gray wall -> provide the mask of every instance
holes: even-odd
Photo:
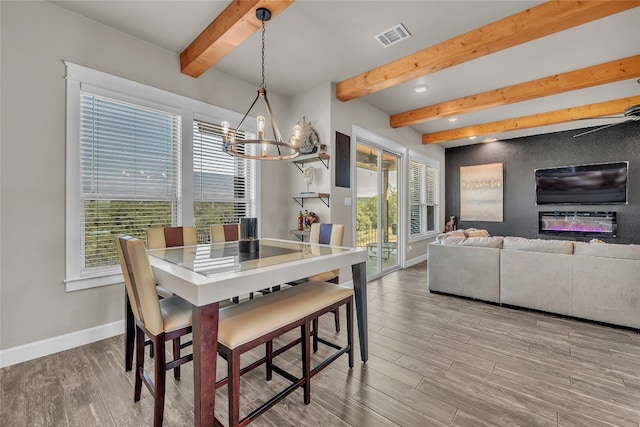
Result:
[[[0,99],[0,254],[0,366],[3,351],[39,342],[38,350],[48,345],[47,339],[59,337],[61,341],[74,340],[75,332],[88,331],[123,319],[124,290],[122,284],[65,293],[65,73],[64,60],[234,111],[244,113],[257,88],[211,68],[197,80],[180,73],[178,55],[77,15],[47,1],[4,1],[0,3],[0,87],[2,95]],[[340,105],[344,121],[334,126],[328,109],[334,107],[332,84],[327,82],[323,87],[315,88],[293,101],[270,92],[271,103],[283,129],[290,129],[303,112],[319,130],[321,140],[332,144],[335,129],[350,135],[352,122],[408,145],[420,145],[420,136],[410,129],[392,130],[388,126],[389,117],[360,99]],[[278,220],[261,229],[264,236],[291,238],[287,231],[294,226],[296,208],[290,197],[292,176],[300,183],[300,175],[292,164],[276,162],[261,162],[261,217]],[[349,224],[349,208],[332,204],[332,211],[325,217]],[[444,163],[444,150],[438,146],[426,150]],[[318,184],[333,192],[328,177],[329,171]],[[332,200],[343,200],[343,194],[332,195]]]
[[[459,219],[460,207],[460,188],[459,171],[461,166],[467,166],[502,162],[504,173],[504,222],[458,222],[458,228],[485,228],[493,235],[506,235],[534,238],[563,238],[538,233],[538,211],[617,211],[618,233],[616,238],[600,238],[611,243],[640,243],[640,122],[622,124],[577,138],[572,137],[580,131],[566,131],[491,143],[452,148],[445,150],[446,178],[446,216],[454,215]],[[540,168],[606,162],[612,161],[630,161],[628,205],[555,205],[535,206],[534,170]],[[577,240],[588,240],[593,237],[583,238],[565,237]]]
[[[244,112],[255,95],[255,87],[212,69],[196,80],[181,73],[178,55],[79,16],[49,2],[35,1],[0,1],[1,105],[0,125],[1,147],[0,247],[2,255],[0,262],[0,351],[43,340],[112,323],[123,319],[124,290],[122,284],[65,293],[65,67],[61,61],[65,60],[235,111]],[[267,177],[269,184],[262,187],[262,208],[268,217],[280,206],[289,203],[286,170],[274,162],[262,164],[261,175]],[[288,101],[276,94],[269,96],[277,117],[287,117]],[[282,221],[269,230],[272,236],[288,237],[286,223]]]

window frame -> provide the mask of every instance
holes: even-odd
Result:
[[[124,102],[176,114],[181,117],[181,160],[179,182],[177,187],[178,207],[175,217],[178,225],[192,225],[194,220],[193,203],[193,118],[219,124],[223,119],[238,123],[242,118],[242,114],[231,111],[183,96],[69,62],[63,61],[66,67],[66,178],[65,249],[65,288],[67,292],[121,283],[123,279],[119,266],[114,266],[112,271],[89,274],[83,273],[80,268],[82,219],[81,210],[83,203],[80,187],[80,124],[81,92],[86,92]],[[258,161],[255,172],[255,209],[258,216],[260,209],[260,165]],[[248,125],[246,131],[257,132]]]
[[[440,162],[418,153],[411,151],[409,155],[407,180],[408,179],[407,191],[408,207],[408,236],[409,242],[417,241],[434,236],[440,233],[440,211],[439,196],[440,166]],[[411,195],[411,177],[412,171],[411,163],[414,162],[435,170],[434,176],[435,180],[433,191],[433,204],[425,203],[420,205],[424,212],[425,222],[427,217],[427,206],[434,206],[434,230],[426,230],[427,224],[420,224],[425,227],[418,233],[412,235],[411,228],[411,210],[412,206]],[[427,199],[426,195],[427,187],[420,189],[425,200]]]

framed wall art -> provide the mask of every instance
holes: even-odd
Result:
[[[337,132],[336,131],[336,157],[335,180],[335,185],[338,187],[350,188],[350,136]]]
[[[499,222],[503,221],[503,163],[494,163],[482,165],[460,167],[460,221],[478,221]]]

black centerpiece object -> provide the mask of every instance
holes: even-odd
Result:
[[[259,248],[260,242],[257,236],[257,218],[240,218],[240,238],[238,243],[238,247],[239,253],[255,253],[259,252]]]

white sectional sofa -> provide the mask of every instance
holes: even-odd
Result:
[[[452,236],[448,233],[439,237],[436,242],[429,245],[428,272],[428,286],[431,291],[457,295],[496,303],[522,307],[640,329],[640,245],[624,245],[513,237],[466,237],[464,232]]]

